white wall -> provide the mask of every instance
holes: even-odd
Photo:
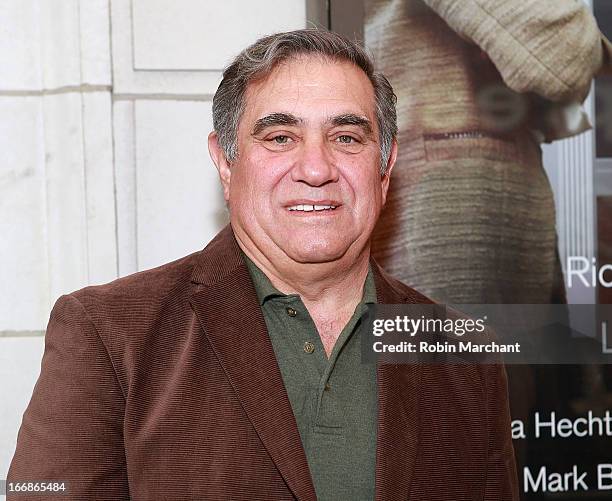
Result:
[[[207,154],[206,137],[212,127],[211,100],[221,77],[222,67],[239,51],[262,34],[306,26],[305,0],[224,0],[219,2],[190,0],[7,0],[0,2],[0,194],[0,436],[0,479],[5,478],[15,445],[16,434],[40,368],[45,328],[51,307],[59,295],[157,265],[202,248],[227,221],[216,172]]]

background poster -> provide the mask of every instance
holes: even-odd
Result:
[[[612,299],[612,225],[612,155],[609,112],[612,103],[609,77],[599,76],[593,89],[586,80],[573,96],[558,97],[550,84],[533,85],[540,75],[535,61],[528,61],[522,69],[514,68],[516,54],[526,47],[557,71],[568,51],[576,50],[577,32],[554,23],[564,9],[581,9],[576,2],[485,1],[448,4],[434,0],[396,2],[365,0],[362,9],[346,14],[339,27],[363,39],[397,92],[400,153],[387,209],[392,215],[382,219],[374,254],[396,275],[423,292],[445,303],[520,304],[555,303],[609,303]],[[612,499],[612,366],[592,365],[515,365],[507,367],[520,486],[523,499]],[[561,134],[563,118],[558,106],[581,103],[595,129],[577,134]],[[597,0],[591,7],[601,30],[609,36],[612,26],[611,3]],[[583,51],[579,71],[588,80],[594,74]],[[575,11],[572,17],[585,41],[589,14],[579,21]],[[529,46],[534,39],[541,39],[541,46]],[[535,17],[541,21],[537,26],[529,21]],[[565,333],[558,331],[560,344]],[[487,5],[480,11],[474,4]],[[555,38],[555,47],[546,43]]]

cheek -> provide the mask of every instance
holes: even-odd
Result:
[[[374,226],[380,216],[383,206],[383,197],[380,182],[377,180],[371,180],[372,184],[370,186],[368,193],[366,205],[363,210],[362,214],[364,214],[364,224],[368,226]]]
[[[246,209],[257,209],[257,212],[267,213],[271,204],[278,192],[278,187],[282,180],[284,172],[267,159],[260,157],[251,158],[248,165],[240,165],[232,175],[230,190],[230,196],[235,206],[240,206]]]
[[[251,175],[244,165],[235,165],[232,173],[230,187],[230,203],[233,210],[243,213],[248,212],[248,209],[253,206],[253,194],[257,192],[254,188]]]
[[[266,194],[270,195],[286,182],[290,182],[290,178],[289,174],[295,163],[294,155],[292,155],[287,152],[282,154],[271,152],[262,147],[255,149],[250,159],[249,172],[249,178],[247,182],[266,190]]]
[[[378,173],[372,173],[367,170],[372,168],[370,164],[367,168],[364,166],[358,169],[353,170],[348,180],[349,185],[355,198],[355,203],[360,206],[374,209],[374,208],[382,203],[382,188],[381,179]]]

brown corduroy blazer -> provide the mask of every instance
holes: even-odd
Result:
[[[299,433],[250,276],[229,225],[202,251],[163,266],[123,278],[106,285],[89,287],[59,299],[53,310],[46,335],[41,373],[24,416],[8,477],[9,481],[67,481],[68,493],[52,499],[89,500],[298,500],[311,501],[316,497]],[[504,371],[500,366],[385,365],[376,368],[379,398],[376,464],[376,500],[499,501],[518,499]],[[372,261],[379,303],[426,303],[430,300],[390,277]]]

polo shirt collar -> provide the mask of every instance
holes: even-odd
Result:
[[[297,296],[297,294],[292,294],[288,295],[283,293],[276,288],[262,270],[258,268],[256,264],[241,250],[242,256],[246,264],[252,279],[260,306],[262,306],[268,300],[274,297],[286,297]],[[364,304],[377,304],[377,296],[373,272],[369,263],[367,276],[365,281],[361,303]]]

